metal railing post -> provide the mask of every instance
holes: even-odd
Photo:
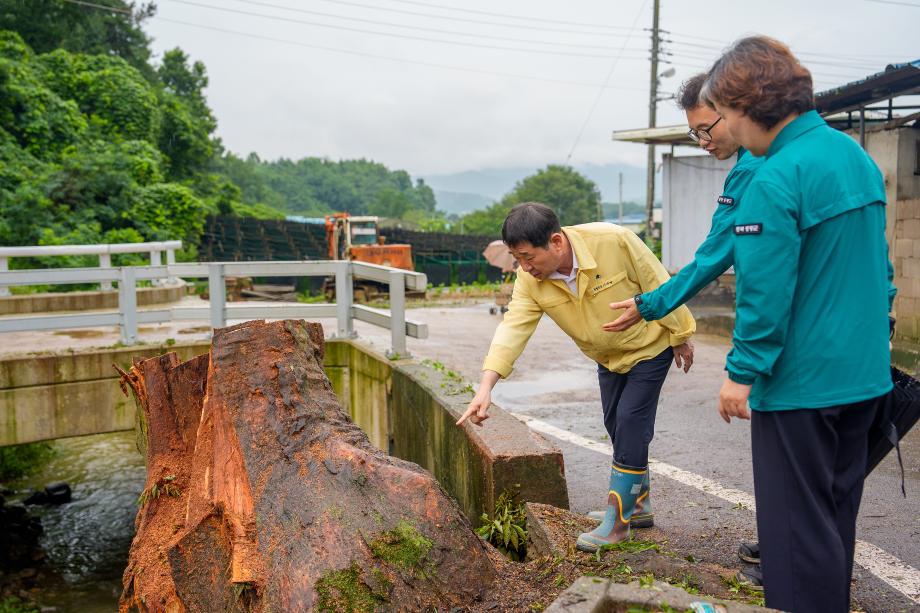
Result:
[[[209,264],[208,271],[209,294],[210,308],[210,321],[212,330],[218,328],[226,327],[226,288],[224,276],[224,264]]]
[[[159,250],[152,250],[149,252],[150,258],[150,266],[161,266],[161,255]],[[162,279],[154,279],[150,282],[155,286],[158,286],[162,284]]]
[[[341,338],[350,338],[354,337],[353,323],[351,310],[353,301],[353,281],[352,266],[350,262],[343,261],[338,263],[335,275],[335,297],[337,313],[337,330],[336,337]]]
[[[107,253],[99,254],[99,268],[111,268],[111,255]],[[100,283],[100,289],[104,291],[109,291],[113,289],[111,281],[104,281]]]
[[[402,271],[392,270],[389,273],[390,326],[391,332],[391,348],[388,355],[392,358],[405,358],[409,356],[406,344],[405,305],[405,277]]]
[[[175,254],[175,249],[167,249],[166,254],[166,262],[167,266],[171,266],[176,263]],[[177,284],[177,279],[174,275],[170,274],[168,277],[167,282],[172,285]]]
[[[8,257],[0,257],[0,272],[5,272],[9,270],[8,265]],[[0,296],[10,296],[11,294],[10,289],[5,286],[0,287]]]
[[[121,342],[126,345],[133,345],[137,340],[136,281],[136,274],[134,269],[130,267],[124,267],[120,269],[119,294],[119,313]]]

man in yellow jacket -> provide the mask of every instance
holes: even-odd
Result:
[[[696,327],[689,310],[683,305],[659,321],[643,322],[623,332],[606,332],[601,327],[611,319],[610,304],[655,289],[670,277],[658,259],[633,232],[611,223],[592,223],[562,228],[553,210],[540,203],[523,203],[512,208],[502,226],[502,238],[520,265],[508,312],[494,334],[478,391],[457,425],[468,419],[478,426],[488,418],[492,389],[500,378],[507,377],[545,312],[574,341],[584,354],[597,362],[604,423],[614,447],[607,508],[601,526],[578,537],[577,547],[588,552],[628,538],[631,523],[633,527],[652,526],[648,471],[648,448],[653,436],[658,397],[672,359],[687,372],[692,364],[693,348],[689,341]]]

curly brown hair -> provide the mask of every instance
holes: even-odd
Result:
[[[783,119],[793,114],[799,115],[815,108],[812,77],[810,72],[802,65],[785,44],[766,36],[752,36],[737,41],[714,63],[700,94],[702,101],[710,105],[714,103],[742,111],[753,121],[768,130],[772,128]]]

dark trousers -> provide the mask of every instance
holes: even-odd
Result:
[[[757,518],[766,603],[768,607],[796,613],[848,612],[855,541],[856,520],[863,489],[867,457],[868,431],[874,417],[876,403],[874,399],[861,402],[822,409],[805,409],[786,411],[752,411],[752,448]]]
[[[598,364],[598,375],[605,428],[613,444],[615,462],[629,467],[642,468],[648,465],[648,447],[654,435],[654,425],[660,391],[673,359],[673,351],[670,347],[654,358],[638,363],[628,373],[620,374],[611,371],[602,365]]]

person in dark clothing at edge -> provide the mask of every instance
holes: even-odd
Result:
[[[705,240],[696,251],[693,261],[681,269],[678,274],[656,289],[622,302],[611,303],[610,308],[616,310],[625,309],[619,318],[605,325],[604,329],[611,332],[621,332],[642,321],[655,321],[661,319],[696,295],[703,288],[714,281],[734,264],[733,239],[735,212],[742,202],[744,193],[763,161],[740,146],[733,138],[717,113],[699,99],[700,90],[708,75],[702,72],[683,83],[677,98],[678,106],[685,112],[689,128],[688,135],[710,154],[720,160],[726,160],[737,154],[736,162],[726,177],[721,194],[718,196],[710,230]],[[741,571],[737,577],[758,590],[762,585],[762,576],[759,567],[759,548],[757,543],[742,542],[738,554],[741,559],[754,565]],[[634,527],[647,527],[654,524],[650,507],[640,516],[633,516],[630,524]],[[599,520],[601,512],[591,512],[588,516]]]
[[[718,405],[719,413],[727,423],[733,417],[751,420],[753,474],[766,606],[792,612],[845,612],[849,610],[856,523],[866,469],[868,434],[878,398],[892,390],[888,337],[892,271],[884,232],[886,196],[883,176],[868,154],[849,136],[828,126],[814,109],[812,77],[782,42],[756,35],[739,40],[714,63],[700,97],[716,110],[735,140],[755,155],[765,157],[735,214],[734,252],[737,283],[735,328]]]

